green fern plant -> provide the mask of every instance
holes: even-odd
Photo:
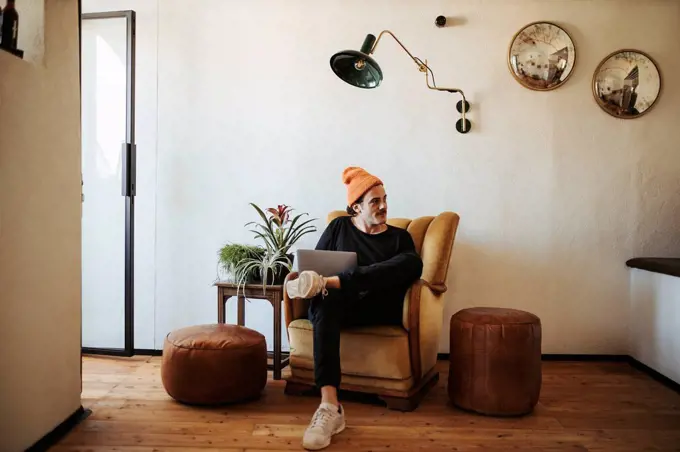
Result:
[[[266,250],[263,247],[255,245],[231,244],[225,244],[218,252],[218,261],[221,269],[232,277],[237,281],[237,270],[242,263],[248,259],[258,258],[265,254]],[[252,280],[257,278],[257,274],[255,272],[245,275],[247,280]]]

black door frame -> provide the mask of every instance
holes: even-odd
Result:
[[[127,58],[126,65],[127,69],[126,110],[126,139],[121,148],[123,168],[121,194],[125,199],[125,275],[124,279],[125,327],[125,343],[124,348],[104,348],[82,347],[81,341],[81,352],[87,354],[95,354],[119,356],[132,356],[134,352],[134,201],[136,194],[136,153],[135,130],[135,81],[136,15],[135,11],[128,10],[81,14],[80,28],[83,20],[125,18],[127,22]],[[82,58],[82,33],[81,35],[80,58]]]

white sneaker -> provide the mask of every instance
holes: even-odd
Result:
[[[332,436],[341,432],[345,429],[345,415],[343,406],[338,407],[332,404],[322,402],[313,417],[303,436],[302,444],[305,449],[312,450],[320,450],[330,445]]]
[[[286,287],[287,293],[290,298],[298,298],[307,299],[312,298],[322,292],[325,296],[327,293],[324,278],[314,271],[302,271],[298,278],[287,282]]]

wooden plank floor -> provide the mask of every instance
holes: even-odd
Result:
[[[441,362],[439,385],[431,391],[419,409],[410,413],[391,412],[376,402],[345,400],[348,428],[334,439],[329,451],[380,451],[384,452],[517,450],[528,451],[680,451],[680,395],[624,363],[587,363],[545,362],[541,401],[532,415],[519,418],[494,418],[465,413],[449,405],[446,393],[447,363]],[[160,380],[160,357],[113,358],[107,357],[85,357],[83,367],[83,406],[94,412],[51,451],[117,451],[140,452],[163,451],[229,451],[301,450],[300,437],[319,401],[313,397],[294,397],[283,394],[284,382],[270,380],[261,400],[247,404],[210,408],[187,407],[175,402],[165,393]]]

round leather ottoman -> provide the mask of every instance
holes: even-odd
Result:
[[[450,362],[448,380],[448,395],[452,403],[460,408],[488,415],[520,415],[530,413],[538,401],[542,382],[541,365],[541,321],[536,315],[515,309],[495,308],[471,308],[461,310],[450,318]]]
[[[161,369],[162,382],[169,395],[179,402],[188,404],[205,405],[230,403],[258,398],[267,382],[267,354],[265,337],[260,333],[242,326],[223,324],[209,324],[188,327],[171,332],[165,337]]]

